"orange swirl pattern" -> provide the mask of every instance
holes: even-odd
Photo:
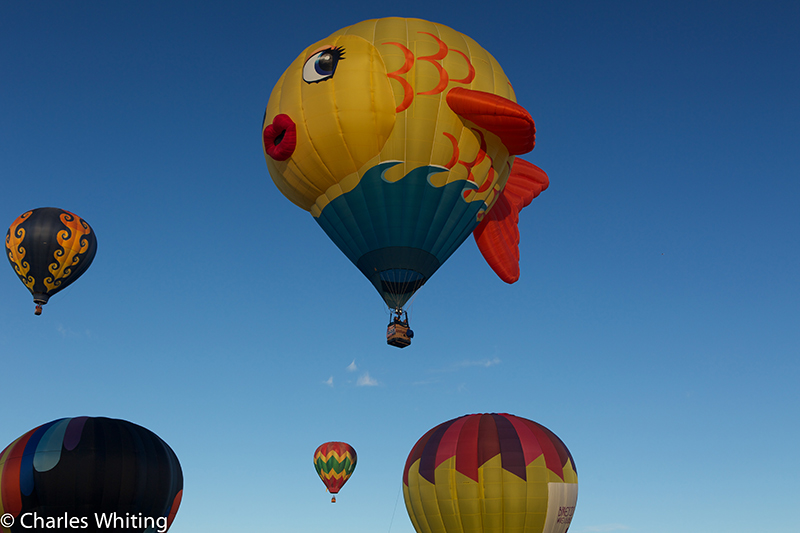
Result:
[[[32,211],[28,211],[18,217],[10,227],[6,237],[6,246],[10,262],[15,271],[28,289],[31,290],[35,281],[33,277],[29,275],[30,267],[30,263],[24,260],[27,253],[26,249],[22,244],[26,234],[25,228],[19,226],[31,215]]]
[[[54,256],[55,261],[47,267],[52,276],[42,280],[49,291],[60,286],[63,279],[67,277],[72,273],[72,269],[81,261],[81,255],[88,250],[90,243],[86,237],[91,233],[91,229],[83,220],[69,212],[61,213],[60,220],[68,228],[58,232],[57,241],[62,248],[55,251]]]

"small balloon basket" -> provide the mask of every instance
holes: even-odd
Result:
[[[394,309],[394,315],[387,328],[387,344],[395,347],[402,348],[409,346],[414,335],[413,331],[409,327],[407,314],[401,309]]]

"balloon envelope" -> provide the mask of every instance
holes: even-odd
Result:
[[[403,492],[407,510],[417,533],[565,533],[569,527],[577,499],[577,474],[572,456],[561,440],[546,428],[530,420],[507,414],[474,414],[460,417],[436,426],[419,439],[408,456],[403,475]]]
[[[86,271],[93,261],[97,247],[97,241],[94,232],[87,222],[71,212],[56,208],[48,208],[35,209],[22,214],[12,224],[7,232],[5,244],[7,257],[19,278],[32,294],[35,303],[39,306],[46,304],[50,297],[70,285]]]
[[[315,450],[314,457],[314,465],[317,472],[328,490],[332,494],[337,494],[342,487],[351,476],[356,466],[357,460],[357,455],[355,449],[346,442],[327,442],[321,445]]]
[[[390,308],[401,308],[458,248],[496,202],[509,177],[515,155],[533,150],[535,135],[533,119],[516,101],[513,89],[498,62],[473,39],[446,26],[418,19],[389,18],[365,21],[343,29],[310,46],[289,66],[272,91],[262,125],[263,146],[269,172],[278,188],[291,201],[310,212],[330,238],[371,282]]]
[[[136,532],[165,531],[173,521],[182,497],[183,477],[179,461],[170,447],[153,432],[127,421],[107,418],[76,417],[59,419],[30,430],[12,443],[0,455],[0,514],[7,513],[14,518],[14,526],[0,528],[1,533],[19,533],[32,530],[34,512],[45,524],[37,523],[42,531],[121,531]],[[65,516],[76,521],[70,524],[56,523]],[[116,516],[124,521],[109,524]]]

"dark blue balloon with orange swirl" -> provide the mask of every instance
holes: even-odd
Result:
[[[63,209],[46,207],[32,210],[20,215],[12,224],[7,233],[5,244],[8,259],[20,279],[33,295],[37,315],[41,313],[41,306],[47,303],[51,296],[70,285],[86,271],[92,262],[96,253],[97,243],[95,233],[88,223],[76,215]]]
[[[0,533],[19,533],[31,531],[83,531],[166,532],[174,519],[182,498],[183,478],[180,464],[173,450],[160,438],[150,430],[124,420],[86,416],[56,420],[32,429],[10,444],[0,455],[0,515],[4,515],[4,522],[0,526]]]

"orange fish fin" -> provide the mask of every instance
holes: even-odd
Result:
[[[449,91],[446,97],[447,104],[456,114],[493,133],[499,137],[511,155],[520,155],[531,151],[535,144],[535,124],[529,113],[520,105],[506,98],[491,93],[456,87]]]
[[[546,173],[538,167],[526,161],[517,158],[514,162],[506,185],[494,205],[473,232],[474,237],[479,249],[489,265],[502,280],[509,284],[517,281],[520,275],[519,258],[519,245],[520,237],[518,225],[520,211],[531,203],[533,199],[549,186],[549,179]]]

